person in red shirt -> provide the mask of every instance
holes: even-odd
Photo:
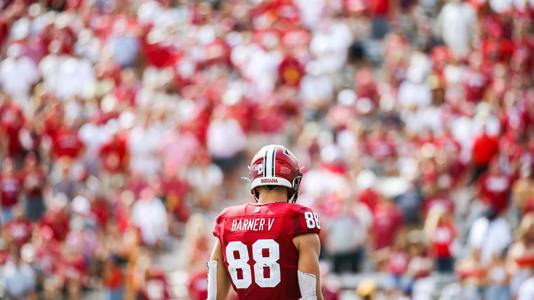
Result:
[[[20,134],[24,127],[25,123],[24,115],[21,108],[16,104],[11,102],[3,106],[0,110],[0,125],[7,137],[7,145],[8,155],[16,159],[22,159],[21,155],[23,152],[23,147],[20,138]]]
[[[49,230],[52,239],[56,241],[64,241],[70,229],[70,222],[69,215],[67,214],[65,205],[67,201],[66,199],[54,199],[53,201],[55,202],[44,215],[41,219],[39,223],[39,228],[42,230]],[[60,195],[62,196],[57,196],[57,198],[64,198],[64,196]]]
[[[37,158],[34,153],[29,153],[26,157],[24,163],[23,176],[23,185],[26,197],[26,216],[32,221],[38,221],[44,213],[46,208],[44,202],[44,190],[48,182],[46,173],[42,166],[38,164]]]
[[[494,211],[498,213],[504,212],[508,207],[512,183],[513,183],[511,178],[501,170],[498,160],[493,160],[491,163],[487,174],[483,175],[480,179],[478,184],[480,200],[487,205]]]
[[[40,98],[40,102],[46,102],[47,104],[43,111],[41,116],[42,120],[42,129],[43,133],[47,138],[52,139],[60,129],[62,125],[63,121],[65,117],[65,110],[62,102],[59,101],[53,94],[43,93]]]
[[[406,236],[404,235],[398,235],[396,238],[394,243],[391,248],[376,253],[379,260],[385,259],[385,270],[388,274],[390,278],[388,283],[388,287],[393,290],[402,290],[403,278],[406,274],[410,258],[407,251]]]
[[[486,91],[491,82],[491,78],[487,71],[482,68],[482,58],[479,53],[475,53],[470,56],[469,61],[469,65],[466,69],[463,82],[466,100],[472,103],[477,103],[484,99]]]
[[[186,182],[181,178],[174,172],[170,174],[165,174],[166,176],[162,179],[161,186],[161,190],[163,198],[167,207],[168,211],[172,212],[180,222],[185,222],[189,219],[190,213],[189,209],[187,205],[186,198],[189,188]]]
[[[145,278],[143,286],[139,294],[138,293],[138,298],[142,300],[168,300],[172,299],[172,294],[170,288],[170,283],[166,273],[159,269],[153,266],[151,266],[146,269],[145,274]]]
[[[119,300],[123,299],[124,295],[125,274],[118,261],[118,259],[112,256],[111,259],[107,259],[105,263],[104,270],[104,286],[106,287],[108,294],[108,299],[113,300]]]
[[[301,62],[291,55],[286,55],[278,67],[278,75],[280,84],[294,87],[298,87],[303,76],[305,72],[304,67]]]
[[[207,299],[208,294],[207,279],[208,279],[207,272],[201,271],[196,273],[191,276],[188,282],[188,292],[191,300],[203,300]]]
[[[369,209],[369,210],[374,211],[379,202],[380,198],[380,194],[372,187],[368,187],[358,192],[357,197],[358,201],[366,205]]]
[[[443,210],[443,208],[435,207],[437,208],[432,209],[428,217],[426,231],[431,244],[431,252],[435,259],[436,264],[435,265],[438,272],[443,272],[450,273],[454,271],[454,257],[452,251],[452,245],[456,235],[456,229],[454,224],[452,215],[450,211]]]
[[[121,173],[126,171],[128,167],[129,156],[126,136],[119,134],[114,134],[111,139],[111,140],[102,145],[100,149],[99,156],[101,163],[102,167],[106,173],[115,174]]]
[[[95,219],[97,227],[103,229],[108,225],[112,217],[117,218],[117,216],[112,215],[112,205],[108,198],[103,195],[96,195],[90,202],[90,210]]]
[[[396,234],[401,230],[404,223],[404,218],[400,210],[391,199],[381,196],[380,201],[373,212],[373,219],[372,234],[374,242],[374,249],[378,250],[392,245]]]
[[[78,157],[82,151],[84,147],[83,141],[79,138],[78,131],[73,124],[69,124],[62,127],[52,136],[52,141],[54,154],[56,158],[68,157],[69,158],[74,159]]]
[[[427,196],[423,201],[423,211],[424,215],[428,215],[431,210],[438,208],[443,210],[449,213],[454,213],[455,207],[454,203],[450,197],[448,191],[442,188],[438,188],[435,192]]]
[[[25,244],[31,240],[33,231],[32,224],[24,215],[21,210],[19,210],[16,217],[10,221],[5,224],[4,230],[8,243],[11,243],[19,249]]]
[[[23,189],[22,183],[17,173],[16,174],[15,164],[13,160],[7,157],[2,163],[2,169],[0,175],[0,203],[2,211],[0,222],[4,224],[10,221],[14,216],[14,208],[19,202]]]
[[[250,172],[251,192],[256,202],[226,208],[217,218],[213,233],[218,238],[208,265],[208,300],[225,299],[231,284],[240,299],[317,299],[322,300],[318,260],[320,249],[319,233],[320,225],[317,215],[308,208],[294,203],[297,198],[301,175],[299,166],[295,156],[284,147],[279,145],[266,145],[254,156],[249,167]]]
[[[488,166],[491,161],[497,154],[499,150],[499,142],[497,137],[489,135],[486,128],[484,128],[483,132],[474,139],[472,150],[472,159],[474,166],[474,171],[473,176],[471,180],[472,183],[476,181],[481,174],[485,172]]]
[[[364,113],[371,113],[376,111],[379,107],[380,95],[377,83],[373,76],[372,69],[365,67],[360,70],[355,74],[354,79],[354,84],[357,95],[358,101],[368,101],[371,106],[370,110]]]

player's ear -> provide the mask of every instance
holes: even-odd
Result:
[[[251,193],[252,195],[256,201],[257,203],[259,200],[259,191],[258,193],[257,188],[253,189],[252,188]]]

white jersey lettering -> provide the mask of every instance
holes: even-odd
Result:
[[[273,226],[275,219],[269,219],[268,222],[268,230],[271,230],[272,226]]]

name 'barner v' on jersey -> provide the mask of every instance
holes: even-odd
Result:
[[[260,204],[250,203],[226,208],[217,218],[213,233],[220,241],[225,266],[230,276],[232,285],[240,299],[251,299],[255,300],[272,299],[296,300],[300,298],[300,291],[297,278],[298,262],[298,251],[292,241],[295,236],[312,233],[318,234],[320,230],[320,225],[317,215],[308,208],[297,204],[282,202],[276,202],[267,204]]]

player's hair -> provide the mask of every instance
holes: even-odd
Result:
[[[259,199],[260,191],[261,188],[265,188],[270,191],[277,189],[283,189],[286,191],[288,199],[291,197],[291,190],[288,188],[283,186],[273,185],[264,185],[266,186],[261,186],[254,189],[254,194],[256,199]]]

